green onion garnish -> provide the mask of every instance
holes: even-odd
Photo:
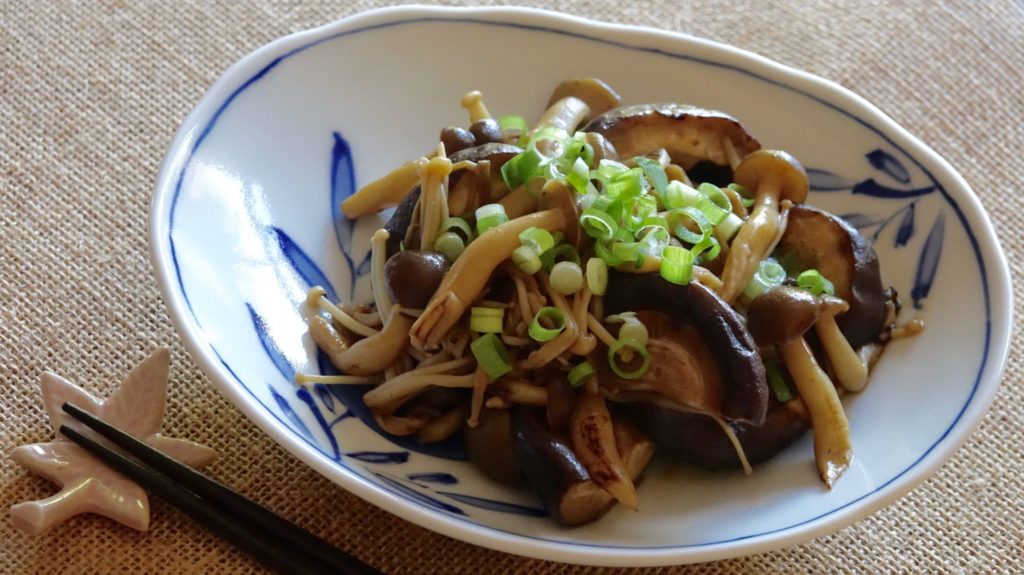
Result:
[[[583,273],[579,264],[571,261],[562,261],[555,264],[551,270],[549,280],[552,288],[556,291],[564,295],[571,295],[576,293],[582,288],[583,282]]]
[[[492,228],[508,222],[508,218],[503,205],[496,203],[482,205],[475,211],[475,215],[477,222],[477,232],[480,236]]]
[[[766,374],[768,383],[775,397],[780,403],[788,401],[794,397],[791,391],[784,375],[778,363],[774,361],[765,361]]]
[[[742,205],[748,208],[754,204],[755,200],[751,193],[743,186],[737,183],[732,183],[727,187],[737,192],[740,196]]]
[[[644,345],[637,340],[626,338],[620,338],[609,348],[608,355],[609,365],[616,374],[625,379],[635,379],[646,373],[651,364],[651,356]],[[642,357],[641,365],[634,370],[630,371],[626,371],[622,366],[618,365],[617,358],[617,354],[624,349],[631,350]]]
[[[731,211],[731,203],[723,191],[717,186],[708,182],[704,182],[699,185],[697,189],[701,193],[718,207],[723,210],[727,211]]]
[[[773,258],[767,258],[761,261],[756,272],[744,290],[744,294],[748,299],[752,300],[765,292],[781,285],[785,280],[787,275],[785,269]]]
[[[470,327],[471,331],[482,333],[501,333],[503,329],[504,310],[500,308],[476,307],[471,308]]]
[[[511,361],[507,350],[497,335],[493,333],[488,333],[475,339],[470,345],[472,353],[480,366],[492,381],[512,371]]]
[[[703,262],[712,261],[717,258],[721,250],[721,246],[715,237],[708,235],[690,249],[695,258],[700,258]]]
[[[533,248],[523,245],[513,251],[512,256],[513,263],[522,271],[528,275],[532,275],[541,269],[542,265],[542,261]]]
[[[743,225],[745,222],[738,216],[730,212],[715,228],[720,229],[727,240],[731,240]]]
[[[461,255],[465,248],[465,243],[462,237],[458,233],[448,231],[439,235],[434,243],[433,250],[439,252],[446,256],[449,260],[453,262]]]
[[[659,162],[646,157],[641,156],[634,158],[634,163],[641,168],[648,181],[659,196],[663,195],[668,185],[668,180],[666,172]]]
[[[576,158],[571,169],[566,175],[566,180],[578,193],[583,194],[587,193],[589,181],[589,168],[586,163],[582,158]]]
[[[530,247],[537,255],[543,254],[555,246],[555,241],[551,233],[546,229],[535,227],[530,227],[519,234],[519,238],[522,245]]]
[[[529,148],[508,160],[501,168],[502,177],[510,190],[514,190],[521,186],[535,174],[546,162],[548,158],[533,148]]]
[[[461,232],[461,235],[465,243],[469,243],[474,238],[472,229],[465,219],[458,217],[449,217],[442,223],[440,231],[442,233],[454,230]]]
[[[560,334],[565,328],[566,318],[565,314],[558,308],[547,306],[540,309],[531,322],[528,329],[529,336],[536,341],[541,342],[547,342],[552,340]],[[548,328],[541,324],[541,320],[547,320],[551,322],[554,327]]]
[[[571,244],[564,243],[558,245],[550,252],[552,255],[552,265],[559,262],[564,261],[575,263],[577,265],[581,265],[581,259],[578,252]]]
[[[498,118],[498,124],[503,131],[510,130],[516,130],[521,134],[528,131],[528,126],[525,119],[521,116],[515,115],[506,115]]]
[[[586,266],[586,279],[588,287],[592,294],[600,296],[605,294],[608,282],[608,268],[606,263],[599,257],[593,257],[588,259]]]
[[[672,232],[676,237],[685,242],[692,244],[696,244],[703,240],[703,238],[710,234],[713,226],[704,213],[695,207],[686,207],[670,210],[667,214],[667,218]],[[690,220],[699,231],[695,232],[691,230],[689,226],[685,225],[686,220]]]
[[[829,295],[835,295],[835,291],[834,284],[823,276],[815,269],[811,269],[803,272],[797,277],[797,286],[810,292],[817,296],[826,293]]]
[[[571,386],[574,388],[580,387],[588,377],[594,374],[595,370],[592,364],[588,361],[585,361],[572,368],[568,374],[568,380]]]
[[[637,167],[626,171],[618,173],[608,179],[605,185],[604,192],[609,196],[613,198],[628,198],[638,196],[642,194],[644,190],[643,185],[643,171]]]
[[[609,214],[594,207],[583,210],[580,219],[580,223],[587,235],[597,240],[610,240],[614,235],[618,228],[618,224]]]
[[[662,251],[661,258],[660,273],[661,277],[670,282],[681,285],[689,284],[692,278],[694,256],[692,252],[684,248],[676,246],[668,246]]]

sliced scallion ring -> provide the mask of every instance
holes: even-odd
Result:
[[[528,332],[529,336],[536,341],[543,343],[553,340],[556,337],[564,330],[566,321],[566,315],[559,309],[554,307],[546,306],[539,310],[529,325]],[[541,324],[541,320],[548,320],[553,323],[554,327],[548,328]]]
[[[599,257],[593,257],[588,259],[586,266],[586,279],[588,287],[592,294],[600,296],[605,294],[608,282],[608,265]]]
[[[471,351],[482,369],[492,381],[512,371],[512,366],[508,351],[498,336],[493,333],[488,333],[475,339],[470,345]]]
[[[692,279],[694,257],[692,252],[684,248],[669,245],[662,251],[661,258],[660,273],[661,277],[670,282],[680,285],[684,285],[689,284]]]
[[[635,379],[647,372],[651,364],[651,356],[644,345],[635,339],[625,338],[620,338],[609,347],[608,356],[609,365],[616,374],[625,379]],[[618,364],[618,353],[625,349],[631,350],[641,357],[640,365],[634,370],[628,371]]]
[[[815,269],[811,269],[803,272],[797,277],[797,286],[810,292],[816,295],[820,295],[825,292],[829,295],[835,295],[835,291],[834,284],[823,276]]]
[[[520,270],[529,275],[533,275],[542,268],[542,261],[534,249],[529,246],[524,245],[515,249],[512,254],[512,261]]]
[[[572,369],[568,374],[568,380],[573,389],[581,386],[589,376],[593,375],[596,371],[593,366],[589,361],[584,361]]]

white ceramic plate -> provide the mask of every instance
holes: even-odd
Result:
[[[559,14],[521,9],[448,9],[415,7],[370,12],[273,42],[248,56],[225,73],[187,119],[169,150],[154,196],[151,227],[154,264],[171,316],[192,355],[223,392],[264,431],[304,462],[350,491],[392,513],[447,535],[503,551],[560,561],[613,565],[653,565],[709,560],[783,547],[837,530],[894,501],[936,470],[973,430],[995,394],[1008,348],[1012,293],[1006,263],[977,197],[945,161],[861,98],[832,83],[724,45],[671,33],[592,22]],[[786,149],[808,166],[814,189],[809,202],[843,215],[875,240],[885,281],[904,295],[905,315],[923,313],[929,327],[922,336],[891,344],[866,391],[845,400],[853,431],[856,462],[831,492],[816,479],[809,435],[747,479],[740,474],[710,473],[657,464],[640,487],[640,513],[616,508],[597,523],[575,529],[562,529],[545,517],[531,494],[499,487],[483,478],[466,461],[457,441],[429,448],[383,436],[367,426],[359,389],[295,388],[291,375],[324,368],[306,331],[302,301],[309,284],[325,284],[342,300],[368,300],[368,235],[381,220],[345,221],[335,207],[354,188],[427,151],[442,126],[466,121],[457,99],[468,89],[481,89],[492,112],[537,117],[558,80],[582,75],[598,75],[620,91],[627,103],[682,101],[726,111],[741,119],[766,147]]]

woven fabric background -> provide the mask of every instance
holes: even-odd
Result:
[[[6,454],[16,445],[48,439],[50,431],[37,393],[40,372],[49,368],[100,394],[109,394],[131,367],[159,345],[173,349],[171,390],[165,432],[211,445],[221,454],[211,473],[388,573],[507,572],[551,573],[610,572],[531,560],[474,547],[408,524],[334,486],[273,443],[218,393],[185,352],[167,316],[148,257],[147,226],[151,192],[163,154],[180,122],[224,69],[250,51],[275,38],[388,3],[383,1],[182,3],[177,0],[58,2],[0,2],[0,512],[16,502],[50,496],[55,487],[17,467]],[[859,92],[949,160],[967,178],[992,216],[1019,287],[1024,251],[1024,9],[1020,1],[964,2],[802,0],[651,2],[531,2],[527,4],[606,20],[683,31],[736,45],[838,82]],[[963,573],[1015,572],[1024,568],[1024,364],[1015,350],[993,408],[968,442],[934,477],[890,507],[838,533],[793,548],[740,559],[651,572],[736,573],[856,572]],[[25,536],[0,519],[0,573],[262,573],[261,567],[160,502],[154,502],[151,532],[141,534],[102,518],[83,515],[42,536]],[[1018,324],[1013,348],[1022,349]]]

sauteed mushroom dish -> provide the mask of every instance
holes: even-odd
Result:
[[[613,89],[595,78],[575,78],[556,86],[545,113],[532,125],[520,116],[492,117],[479,92],[469,92],[460,100],[469,117],[468,126],[444,126],[433,149],[358,191],[340,206],[349,220],[395,207],[386,225],[371,237],[372,304],[331,303],[319,287],[309,292],[311,336],[342,376],[298,375],[299,383],[372,384],[363,398],[382,430],[432,443],[460,433],[476,468],[497,482],[527,485],[559,523],[575,526],[595,519],[617,502],[635,510],[641,501],[635,486],[655,454],[709,469],[738,468],[747,473],[811,431],[818,476],[830,489],[850,465],[855,453],[841,396],[864,391],[871,370],[889,339],[921,330],[920,319],[895,329],[899,298],[883,284],[872,244],[841,218],[806,204],[809,178],[798,160],[784,151],[763,148],[738,120],[724,113],[676,103],[625,105]]]

